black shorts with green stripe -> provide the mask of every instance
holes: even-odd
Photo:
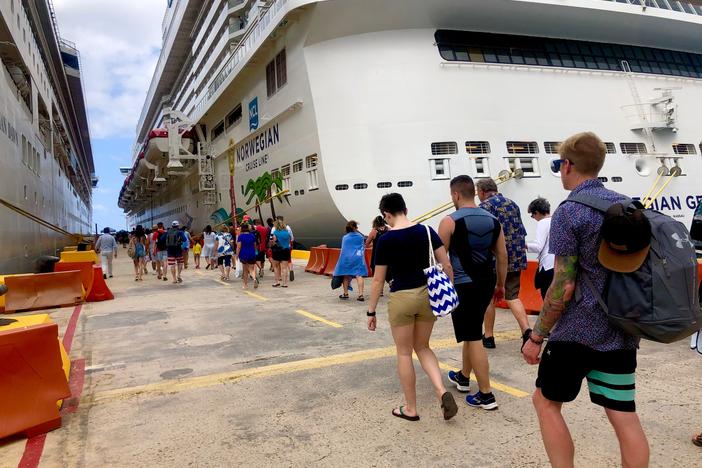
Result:
[[[576,398],[580,390],[583,379],[587,379],[591,402],[613,410],[628,412],[635,412],[635,387],[636,349],[607,351],[597,351],[577,343],[567,342],[549,342],[542,353],[536,385],[546,399],[557,402],[570,402]]]

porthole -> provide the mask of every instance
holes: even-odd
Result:
[[[622,182],[623,180],[623,178],[622,177],[614,176],[616,177],[612,177],[612,182]]]
[[[346,184],[339,184],[341,185],[336,185],[335,190],[339,191],[348,190],[349,188],[350,187]]]
[[[384,189],[393,187],[391,182],[380,182],[377,184],[377,188]]]
[[[608,178],[606,177],[598,177],[598,180],[603,183],[607,183],[608,182]]]
[[[359,184],[354,184],[353,188],[356,190],[361,190],[366,189],[368,188],[368,184],[364,183],[357,183]]]
[[[397,186],[400,187],[404,188],[405,187],[411,187],[413,186],[413,182],[411,181],[401,181],[397,183]]]

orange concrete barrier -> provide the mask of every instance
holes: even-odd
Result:
[[[327,276],[332,276],[340,255],[341,249],[337,248],[328,248],[327,250],[328,252],[324,267],[321,273]]]
[[[372,255],[372,248],[366,248],[365,253],[365,261],[367,269],[367,272],[366,277],[368,277],[372,276],[372,272],[370,267],[371,263]]]
[[[29,438],[59,428],[61,423],[57,402],[72,395],[63,369],[58,339],[58,326],[52,323],[32,326],[11,328],[11,326],[0,327],[0,415],[0,439],[15,434],[22,434]]]
[[[530,260],[527,263],[527,269],[522,271],[520,281],[520,291],[519,298],[522,302],[528,314],[533,315],[537,315],[540,313],[543,303],[540,292],[534,285],[534,279],[538,266],[538,262]],[[506,301],[502,300],[495,305],[500,308],[508,309],[509,307]]]
[[[81,279],[84,290],[89,293],[93,284],[93,262],[59,262],[54,265],[54,272],[75,271],[80,271]]]
[[[326,265],[328,259],[329,253],[329,249],[325,246],[321,247],[318,247],[319,250],[317,263],[313,266],[312,273],[318,274],[322,274]]]
[[[8,289],[5,299],[5,312],[24,310],[29,310],[60,307],[70,305],[74,305],[83,301],[84,295],[80,271],[60,272],[5,277],[5,283]]]
[[[96,302],[115,299],[107,285],[103,277],[101,266],[95,265],[92,266],[93,274],[93,279],[92,286],[86,297],[86,302]]]
[[[319,260],[318,258],[320,253],[320,249],[317,247],[312,247],[310,250],[310,254],[309,256],[307,266],[306,264],[304,272],[311,272],[313,268]]]

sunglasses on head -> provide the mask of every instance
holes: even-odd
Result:
[[[572,165],[573,165],[572,161],[564,159],[556,159],[551,161],[551,170],[555,173],[559,172],[561,168],[562,165],[567,161]]]

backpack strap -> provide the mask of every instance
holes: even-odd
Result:
[[[602,309],[607,315],[609,312],[608,307],[602,295],[597,291],[588,274],[585,270],[581,270],[580,275],[585,285],[595,297],[595,298]],[[582,297],[582,292],[579,286],[578,282],[576,282],[575,298],[578,302]]]
[[[603,213],[606,213],[611,206],[617,203],[621,203],[625,208],[633,210],[643,207],[639,203],[628,197],[616,202],[611,202],[596,196],[582,193],[571,193],[566,200],[564,200],[561,204],[568,201],[578,203]]]

